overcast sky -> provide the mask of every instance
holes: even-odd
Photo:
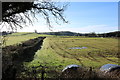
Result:
[[[69,22],[68,24],[64,24],[58,25],[54,24],[54,23],[53,21],[53,26],[52,30],[55,31],[69,31],[83,33],[94,32],[99,33],[110,32],[117,31],[118,29],[118,2],[69,2],[69,3],[68,7],[64,13],[64,15]],[[17,31],[21,32],[34,32],[32,31],[37,30],[39,32],[50,32],[49,28],[48,28],[43,19],[38,16],[39,18],[39,20],[32,25],[34,26],[30,25],[28,26],[30,27],[26,27],[20,30]]]

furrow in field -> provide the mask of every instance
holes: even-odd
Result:
[[[91,52],[88,52],[88,56],[93,59],[90,59],[97,62],[101,62],[99,61],[94,57],[92,56]]]
[[[76,61],[82,65],[83,66],[90,66],[95,65],[93,66],[97,67],[103,64],[108,63],[115,63],[119,62],[116,60],[118,59],[113,56],[109,56],[111,57],[108,56],[113,54],[109,54],[107,53],[111,53],[114,51],[109,51],[109,49],[108,47],[104,47],[103,44],[105,43],[98,41],[98,42],[97,44],[97,40],[91,39],[90,42],[89,42],[85,40],[76,41],[71,38],[72,39],[58,37],[56,38],[51,38],[51,40],[49,41],[51,48],[54,52],[60,56],[62,56],[64,60],[65,57],[66,59],[69,58],[69,60],[72,59]],[[87,47],[87,49],[81,50],[74,50],[76,49],[72,50],[71,48],[71,50],[67,48],[73,47],[75,46],[76,47],[83,46]],[[106,44],[106,46],[110,45],[108,44],[110,43]],[[106,51],[107,49],[108,51]]]
[[[54,42],[52,46],[51,47],[55,52],[61,56],[65,58],[75,59],[80,62],[81,65],[84,66],[80,59],[80,58],[77,57],[77,55],[74,55],[70,53],[64,49],[60,47],[61,46],[56,43],[57,42],[52,41]],[[56,50],[54,50],[56,48],[60,50],[60,52]],[[64,54],[62,54],[60,53],[63,52]],[[64,53],[65,54],[67,54],[65,57]],[[64,46],[65,46],[65,45],[64,44]],[[54,48],[53,49],[53,47],[54,47]]]
[[[64,58],[71,58],[67,56],[63,54],[62,55],[63,51],[58,51],[61,50],[57,47],[59,46],[54,45],[56,44],[50,43],[50,48],[56,53],[60,56],[62,56]]]
[[[105,56],[101,54],[98,54],[99,56],[109,61],[117,63],[118,62],[111,59],[109,59]]]

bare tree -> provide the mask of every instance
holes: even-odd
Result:
[[[8,28],[11,28],[13,30],[17,30],[19,28],[23,28],[23,25],[27,25],[27,23],[32,24],[35,18],[36,20],[39,19],[35,16],[39,14],[40,15],[46,20],[46,22],[49,26],[49,28],[53,27],[51,25],[51,18],[53,18],[54,17],[57,22],[60,20],[61,20],[66,23],[69,21],[66,21],[64,15],[63,17],[63,13],[67,5],[66,4],[61,6],[59,5],[57,4],[59,3],[47,1],[35,1],[33,2],[2,2],[2,21],[1,25],[4,25],[1,28],[5,26]]]

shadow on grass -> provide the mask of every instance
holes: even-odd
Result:
[[[32,61],[37,50],[40,49],[42,44],[43,40],[45,37],[37,37],[39,38],[31,39],[29,40],[24,42],[24,43],[16,45],[8,46],[6,46],[6,47],[2,49],[2,78],[3,80],[6,79],[10,79],[8,78],[12,79],[15,79],[17,72],[23,68],[23,62],[28,62]]]

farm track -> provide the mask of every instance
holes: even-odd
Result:
[[[118,62],[110,59],[109,59],[103,55],[101,54],[99,54],[99,56],[109,61],[117,63]]]
[[[60,56],[62,56],[64,58],[71,58],[62,54],[56,50],[55,51],[56,45],[55,47],[52,45],[49,47],[56,53]],[[58,49],[60,49],[59,47]],[[51,43],[50,42],[50,44],[51,44]]]
[[[89,53],[88,53],[89,57],[87,56],[84,56],[87,58],[93,61],[99,62],[101,61],[99,61],[94,57],[92,55],[90,51]],[[98,55],[99,59],[100,57],[105,59],[111,62],[113,62],[117,63],[118,62],[110,59],[109,59],[105,56],[100,53]],[[88,58],[90,57],[91,57],[92,58]]]
[[[84,66],[80,59],[77,57],[75,57],[77,56],[70,53],[64,49],[60,47],[59,46],[56,42],[52,43],[54,44],[54,48],[51,44],[51,47],[55,53],[56,53],[61,56],[65,58],[75,59],[80,62],[81,65]],[[53,49],[55,48],[56,48],[56,47],[64,53],[66,53],[71,56],[72,57],[70,57],[63,55],[57,51]]]
[[[99,61],[91,55],[91,52],[88,52],[88,56],[92,58],[91,60],[98,62],[101,62]],[[89,57],[89,59],[90,59],[90,58]]]
[[[84,57],[92,61],[94,61],[94,59],[89,57],[90,56],[84,55]],[[97,60],[96,62],[101,62]]]

